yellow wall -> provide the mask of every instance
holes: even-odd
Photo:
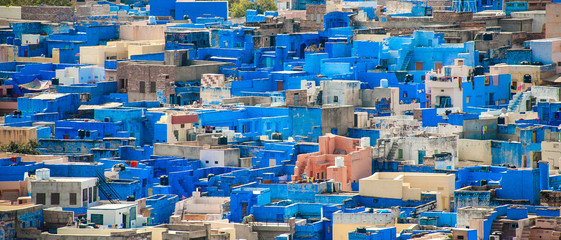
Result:
[[[116,41],[108,42],[106,46],[96,46],[80,47],[80,64],[90,64],[103,66],[107,59],[130,59],[130,55],[138,55],[163,52],[165,47],[164,41],[156,41]]]
[[[36,128],[32,127],[0,127],[0,145],[6,145],[13,141],[17,143],[26,143],[30,140],[35,139],[37,139],[37,132]]]
[[[439,199],[439,207],[437,207],[437,211],[446,210],[450,208],[450,200],[452,199],[455,188],[455,176],[451,174],[419,173],[395,172],[379,172],[367,178],[360,179],[359,190],[359,194],[363,196],[399,199],[408,200],[420,200],[421,192],[431,191],[441,193],[441,199]]]

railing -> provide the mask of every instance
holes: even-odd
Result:
[[[114,188],[106,182],[105,177],[100,171],[96,171],[98,177],[98,181],[97,186],[98,184],[98,189],[112,204],[116,204],[120,203],[119,198],[120,200],[120,196]],[[115,200],[114,196],[115,197],[117,198]]]

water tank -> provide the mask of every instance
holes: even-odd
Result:
[[[532,78],[531,75],[527,74],[526,73],[523,77],[523,82],[526,83],[532,83],[532,80],[531,82]]]
[[[228,144],[228,140],[226,136],[220,136],[218,139],[218,145],[226,145]]]
[[[49,180],[50,178],[50,169],[46,168],[36,169],[36,179],[39,180]]]
[[[160,185],[164,186],[168,186],[169,184],[169,179],[168,175],[164,175],[160,176]]]
[[[16,118],[21,118],[22,116],[22,111],[20,110],[15,110],[13,115],[15,119]]]
[[[370,147],[370,137],[362,137],[360,141],[361,147],[366,148],[366,147]]]
[[[282,133],[272,133],[271,139],[272,138],[274,140],[283,140],[283,137]]]
[[[120,171],[125,171],[126,169],[126,167],[124,163],[120,163],[113,166],[113,171],[119,172]]]
[[[475,76],[484,75],[484,67],[479,65],[478,67],[477,65],[474,69],[474,74]]]
[[[80,139],[84,139],[85,135],[85,130],[83,129],[79,129],[78,131],[78,135]]]
[[[152,25],[156,24],[156,20],[155,16],[150,16],[149,19],[148,23],[151,25]]]
[[[335,167],[344,167],[344,157],[336,157],[335,160]]]
[[[408,82],[413,82],[413,80],[414,76],[411,74],[406,74],[405,76],[405,80],[406,84]]]
[[[126,201],[128,202],[132,202],[136,200],[136,197],[134,195],[130,195],[126,197]]]
[[[389,83],[387,79],[381,79],[380,82],[380,86],[383,88],[387,88],[389,87]]]

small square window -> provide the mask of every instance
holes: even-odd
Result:
[[[51,193],[51,205],[59,205],[60,203],[60,194],[58,193]]]
[[[333,98],[333,102],[336,103],[338,103],[338,96],[334,96]]]
[[[36,202],[37,204],[41,204],[45,205],[46,203],[45,204],[46,200],[45,201],[46,197],[46,194],[44,193],[37,193],[36,196]]]
[[[218,164],[218,161],[213,162],[216,164]]]
[[[75,193],[69,193],[69,204],[72,205],[77,205],[77,194]]]

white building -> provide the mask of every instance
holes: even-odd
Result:
[[[47,175],[42,177],[36,177],[35,179],[31,179],[31,185],[32,201],[35,203],[44,205],[45,208],[51,207],[74,208],[88,207],[97,205],[99,200],[97,182],[98,178],[76,177],[71,177],[65,178],[61,177],[51,178]],[[41,172],[42,168],[36,171]]]
[[[229,148],[227,149],[201,149],[200,154],[200,159],[204,167],[240,167],[240,150],[237,148]]]
[[[61,85],[84,84],[105,81],[105,70],[103,67],[95,66],[83,66],[79,67],[69,67],[62,69],[56,70],[56,78],[58,78]],[[115,81],[115,79],[108,79],[108,81]]]
[[[103,205],[92,207],[87,210],[87,217],[88,221],[97,225],[101,225],[108,226],[115,228],[131,228],[138,227],[146,225],[148,219],[137,214],[137,203],[124,203],[122,204],[111,204]]]

